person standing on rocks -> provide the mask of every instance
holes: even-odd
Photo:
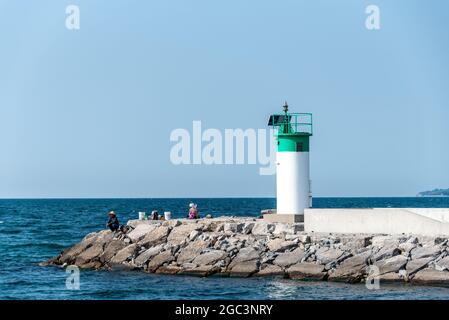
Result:
[[[114,211],[110,211],[108,214],[109,218],[106,226],[110,228],[110,230],[114,232],[118,230],[119,228],[119,221],[117,217],[115,212]]]

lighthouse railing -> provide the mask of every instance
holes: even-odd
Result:
[[[273,119],[270,124],[273,128],[278,127],[285,125],[288,125],[291,130],[291,134],[303,134],[312,135],[313,133],[312,113],[290,113],[286,114],[278,114],[272,115],[270,119]]]
[[[290,124],[292,128],[295,133],[301,133],[313,135],[312,113],[290,113],[291,117]]]

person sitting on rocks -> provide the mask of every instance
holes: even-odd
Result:
[[[153,220],[159,220],[159,215],[157,210],[153,210],[150,217],[152,221]]]
[[[189,211],[188,218],[191,219],[199,219],[199,213],[197,207],[197,205],[193,203],[190,203],[189,206]]]
[[[113,211],[111,211],[108,213],[109,219],[106,226],[110,228],[110,230],[114,232],[118,230],[120,226],[119,225],[119,221],[117,217],[115,212]]]

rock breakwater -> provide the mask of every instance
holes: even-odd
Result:
[[[423,237],[411,235],[389,235],[304,233],[302,224],[268,223],[260,219],[223,217],[212,219],[190,220],[146,221],[132,220],[128,222],[128,230],[124,232],[113,232],[105,230],[89,234],[78,243],[62,252],[57,256],[41,264],[62,266],[73,265],[86,269],[111,270],[120,269],[141,270],[148,273],[204,276],[236,276],[240,277],[261,276],[273,276],[301,280],[341,281],[352,283],[364,281],[374,271],[374,275],[382,282],[407,282],[432,285],[449,285],[449,254],[448,239],[444,237]]]

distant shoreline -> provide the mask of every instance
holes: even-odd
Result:
[[[432,198],[445,198],[449,197],[449,195],[419,195],[416,197]]]
[[[449,197],[449,189],[436,189],[429,191],[425,191],[418,193],[417,197]]]

